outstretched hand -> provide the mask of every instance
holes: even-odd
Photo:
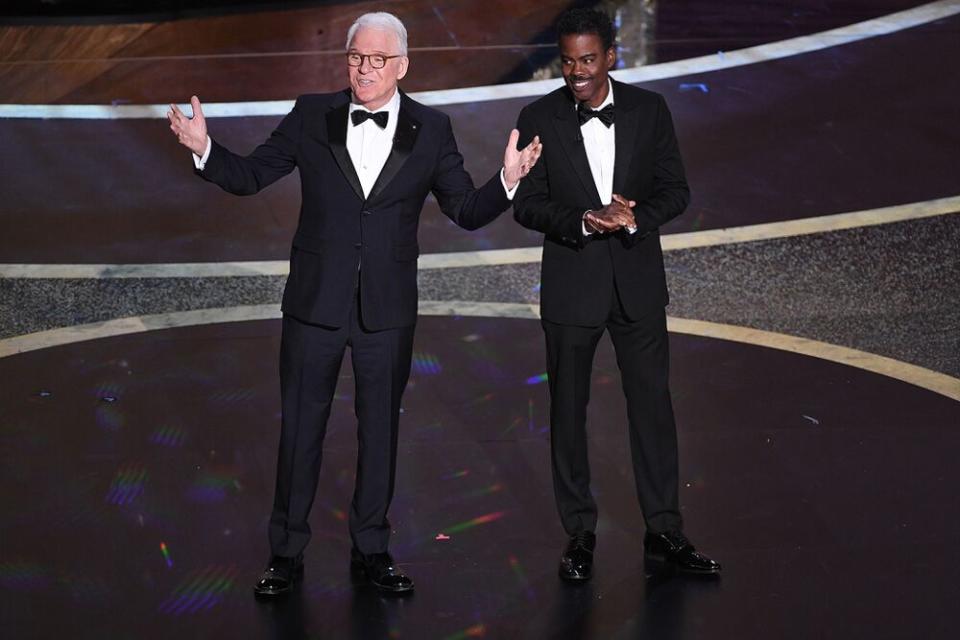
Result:
[[[191,96],[191,103],[193,114],[192,118],[187,117],[175,104],[171,103],[167,116],[170,122],[170,127],[180,143],[197,155],[202,156],[206,149],[207,141],[207,127],[198,96]]]
[[[542,149],[539,136],[535,136],[531,142],[522,150],[517,150],[517,144],[519,140],[519,133],[518,129],[512,129],[504,154],[504,178],[508,189],[512,189],[522,178],[526,176],[536,163],[540,156]]]

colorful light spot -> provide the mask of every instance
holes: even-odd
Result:
[[[118,470],[111,484],[106,497],[107,502],[118,505],[129,505],[143,493],[145,483],[147,479],[147,469],[141,465],[127,463]]]
[[[186,435],[182,428],[173,426],[160,426],[150,435],[149,442],[168,447],[179,447],[185,443]]]
[[[123,412],[118,409],[115,405],[107,403],[100,403],[95,409],[95,419],[97,424],[101,429],[112,432],[117,432],[124,426],[126,418]]]
[[[444,640],[464,640],[468,638],[476,638],[485,636],[486,628],[484,624],[477,624],[456,633],[445,637]]]
[[[167,545],[163,542],[161,542],[160,547],[161,552],[165,560],[168,567],[169,568],[173,566],[173,564]]]
[[[0,563],[0,587],[11,591],[20,592],[38,591],[47,587],[51,582],[51,577],[46,569],[39,565],[20,561]]]
[[[508,562],[519,584],[524,591],[528,599],[534,599],[535,595],[523,569],[518,559],[511,554],[508,558]]]
[[[485,524],[501,519],[506,513],[504,510],[483,515],[464,522],[459,523],[444,529],[447,535],[457,533]]]
[[[504,487],[503,483],[498,482],[488,486],[466,493],[461,497],[466,498],[472,498],[487,495],[501,491]]]
[[[440,362],[433,354],[418,352],[413,352],[412,369],[414,373],[422,375],[434,375],[439,374],[442,370]]]
[[[202,473],[188,490],[187,495],[192,501],[206,504],[219,502],[226,498],[228,491],[238,492],[243,489],[233,469],[225,468],[223,469],[215,469]]]
[[[210,403],[218,406],[227,407],[252,402],[256,396],[256,390],[253,388],[242,388],[238,389],[223,390],[214,393],[209,396]]]
[[[541,373],[543,374],[536,375],[526,379],[526,385],[532,385],[539,384],[548,381],[548,373]]]
[[[199,571],[193,571],[174,589],[172,594],[160,604],[159,609],[162,613],[178,616],[185,614],[191,614],[210,609],[223,601],[226,593],[232,589],[234,581],[238,574],[238,570],[233,567],[219,567],[211,566]]]

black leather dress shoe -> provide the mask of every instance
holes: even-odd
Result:
[[[644,536],[645,561],[655,563],[668,563],[681,572],[694,574],[707,575],[719,574],[722,566],[717,562],[698,552],[685,536],[680,531],[668,531],[660,533],[652,533],[648,531]]]
[[[303,568],[302,555],[293,558],[273,556],[254,587],[255,596],[270,597],[285,596],[303,576]]]
[[[592,571],[593,552],[595,547],[596,537],[594,533],[589,531],[581,531],[570,537],[559,564],[559,574],[562,579],[573,581],[585,581],[591,577]]]
[[[392,593],[404,593],[411,592],[414,587],[413,580],[399,571],[388,552],[365,555],[354,549],[351,553],[351,564],[352,568],[362,573],[371,584],[381,591]]]

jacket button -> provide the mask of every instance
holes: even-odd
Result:
[[[359,249],[362,247],[362,244],[358,242],[354,244],[354,248]]]
[[[362,211],[362,215],[367,216],[371,215],[371,211],[367,210],[363,210],[365,211]]]

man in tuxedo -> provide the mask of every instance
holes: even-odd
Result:
[[[406,29],[399,19],[388,13],[371,13],[359,17],[348,32],[345,59],[350,89],[335,93],[301,96],[270,137],[247,156],[236,155],[209,138],[199,99],[192,97],[193,119],[171,104],[170,126],[182,144],[192,151],[198,175],[237,195],[254,194],[297,168],[301,174],[302,202],[284,295],[280,363],[282,414],[275,497],[269,526],[270,562],[253,589],[258,596],[287,594],[303,573],[302,555],[311,535],[308,517],[317,487],[324,435],[343,355],[349,345],[356,382],[359,451],[355,490],[349,514],[352,565],[384,592],[407,592],[414,582],[396,568],[387,547],[391,528],[386,515],[393,495],[401,398],[409,375],[417,307],[417,227],[423,203],[431,191],[444,214],[464,229],[479,229],[508,208],[516,186],[541,154],[537,139],[518,152],[516,130],[510,133],[502,170],[477,190],[463,166],[448,116],[409,99],[397,86],[408,70]]]
[[[658,228],[687,208],[689,192],[670,114],[662,96],[608,78],[616,59],[612,22],[606,15],[590,9],[573,9],[561,16],[558,26],[564,86],[525,107],[519,116],[520,140],[543,140],[544,155],[520,186],[514,201],[515,218],[521,225],[545,234],[541,278],[541,318],[545,335],[550,396],[551,448],[554,490],[561,521],[569,539],[560,558],[560,576],[569,580],[589,580],[596,541],[597,507],[591,493],[585,425],[593,357],[601,335],[608,330],[615,349],[628,411],[630,447],[638,497],[646,525],[645,558],[651,562],[666,562],[684,572],[717,574],[721,566],[695,550],[683,533],[678,498],[678,459],[676,431],[668,385],[668,344],[665,309],[668,299]]]

